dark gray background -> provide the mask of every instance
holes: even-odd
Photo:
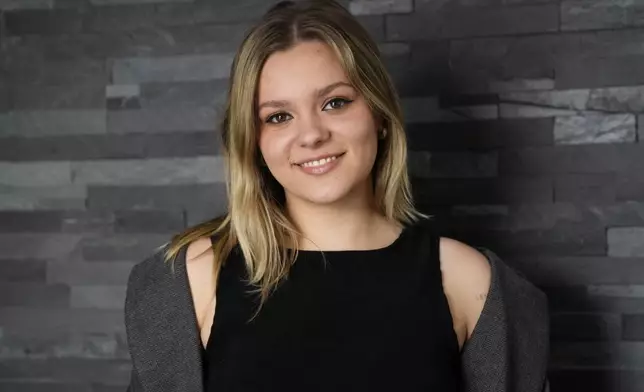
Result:
[[[549,293],[552,316],[552,390],[644,391],[644,146],[639,142],[644,132],[644,2],[640,0],[357,0],[347,3],[377,39],[403,99],[408,125],[414,191],[423,210],[435,213],[446,234],[493,249]],[[257,19],[272,2],[256,0],[217,1],[187,0],[0,0],[0,177],[0,391],[121,391],[128,380],[129,364],[122,320],[125,281],[130,268],[173,234],[224,209],[225,200],[215,123],[223,100],[230,60],[250,21]]]

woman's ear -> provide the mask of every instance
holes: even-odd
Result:
[[[379,117],[377,124],[379,124],[379,129],[388,129],[388,124],[389,126],[387,119],[383,118],[384,117]]]
[[[377,126],[376,129],[378,139],[383,139],[387,136],[388,128],[388,121],[385,119],[379,116],[378,118],[377,116],[377,121],[375,122]]]

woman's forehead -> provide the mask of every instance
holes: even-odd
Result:
[[[349,83],[345,70],[332,49],[323,43],[315,41],[300,43],[287,50],[274,53],[267,59],[260,74],[258,96],[262,99],[283,99],[276,94],[284,95],[315,94],[331,84],[340,82]]]

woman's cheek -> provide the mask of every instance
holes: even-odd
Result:
[[[266,134],[259,144],[265,159],[269,165],[281,165],[288,164],[290,154],[289,154],[292,137],[286,132],[277,131],[271,134]]]

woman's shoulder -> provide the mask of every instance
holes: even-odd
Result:
[[[485,277],[486,273],[490,269],[488,257],[475,248],[465,243],[455,239],[443,236],[440,224],[431,217],[422,217],[407,225],[406,230],[411,233],[416,241],[410,242],[417,245],[432,244],[438,244],[441,266],[447,273],[453,272],[464,273],[468,276],[472,275]]]
[[[211,237],[205,236],[197,239],[189,243],[181,249],[173,257],[169,256],[167,252],[168,246],[167,244],[156,249],[147,257],[134,265],[130,272],[128,280],[128,286],[141,287],[154,282],[159,279],[165,279],[168,274],[176,274],[176,268],[181,264],[185,264],[187,272],[201,270],[210,265],[213,255]]]
[[[175,235],[172,240],[156,249],[146,258],[133,266],[128,281],[128,286],[140,287],[150,283],[154,284],[157,279],[166,279],[169,275],[175,275],[177,269],[181,269],[185,266],[188,273],[194,270],[201,270],[207,267],[210,263],[208,259],[212,260],[213,255],[212,246],[213,233],[218,226],[220,226],[225,217],[218,217],[199,224]]]
[[[444,279],[449,279],[449,284],[454,283],[455,286],[466,288],[471,287],[488,287],[490,282],[490,263],[488,257],[476,248],[458,240],[444,236],[440,224],[431,217],[421,217],[407,226],[407,230],[413,233],[416,242],[411,242],[418,245],[430,243],[438,245],[438,253],[440,261],[441,269],[444,275]]]
[[[167,246],[159,248],[148,257],[133,266],[129,274],[125,302],[125,309],[126,315],[135,315],[146,310],[150,303],[177,294],[185,292],[190,292],[196,308],[199,309],[210,300],[206,294],[211,290],[214,284],[214,270],[213,255],[210,238],[206,236],[197,239],[186,245],[174,257],[169,258],[166,252]]]
[[[489,286],[490,280],[490,264],[488,258],[478,250],[471,246],[458,240],[446,237],[439,237],[439,242],[440,246],[439,251],[441,263],[441,268],[447,273],[449,273],[461,283],[458,285],[463,285],[463,280],[467,280],[467,283],[471,283],[477,285],[483,284],[485,286]]]
[[[193,299],[197,302],[203,297],[202,292],[209,292],[214,289],[216,269],[215,268],[215,258],[212,241],[210,237],[205,236],[197,239],[189,244],[186,248],[185,262],[186,266],[186,271],[191,290],[193,295]]]
[[[454,298],[452,311],[466,321],[467,337],[471,335],[484,307],[491,285],[491,268],[488,258],[476,249],[460,241],[445,237],[440,237],[440,246],[439,250],[444,289],[448,297]]]

